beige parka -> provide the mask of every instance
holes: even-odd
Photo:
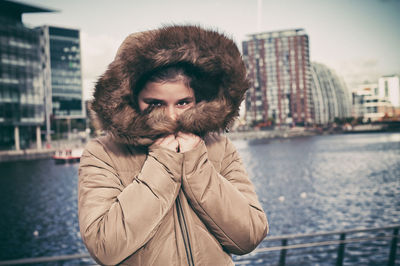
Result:
[[[81,158],[79,172],[78,199],[79,221],[82,238],[89,252],[98,263],[106,265],[233,265],[230,254],[245,254],[251,251],[261,242],[268,232],[268,223],[253,187],[247,175],[237,152],[232,143],[217,131],[225,129],[238,113],[238,109],[248,85],[243,62],[234,42],[220,33],[194,26],[169,26],[157,30],[131,35],[122,44],[115,59],[97,83],[92,106],[98,126],[109,134],[89,142]],[[205,84],[215,91],[215,97],[210,101],[198,103],[179,117],[177,121],[171,121],[158,109],[143,114],[136,110],[132,95],[141,76],[159,67],[181,63],[193,65],[208,79]],[[178,153],[161,147],[153,143],[156,138],[179,131],[190,132],[202,136],[203,140],[195,149],[184,153]]]

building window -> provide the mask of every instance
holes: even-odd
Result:
[[[386,97],[390,96],[388,94],[388,82],[386,79],[384,83],[385,91],[385,97]]]

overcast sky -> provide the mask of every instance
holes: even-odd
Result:
[[[59,11],[52,13],[23,14],[23,21],[30,26],[50,25],[74,28],[81,30],[82,66],[85,99],[90,98],[95,81],[104,71],[113,58],[119,45],[129,33],[156,28],[164,24],[174,24],[190,23],[220,30],[233,38],[241,49],[241,42],[246,39],[247,34],[258,32],[282,30],[296,28],[304,28],[310,38],[310,59],[328,66],[344,79],[350,89],[365,81],[376,82],[379,75],[400,74],[400,0],[229,0],[120,0],[17,0],[21,2],[52,9]],[[259,13],[257,7],[262,3]]]

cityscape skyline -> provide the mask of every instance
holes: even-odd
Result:
[[[40,6],[59,11],[52,13],[25,14],[22,21],[30,27],[46,25],[74,28],[81,30],[83,79],[84,95],[85,99],[90,98],[95,81],[104,71],[113,58],[120,43],[129,33],[155,28],[164,24],[181,23],[197,24],[224,32],[233,37],[239,47],[247,35],[255,33],[259,24],[261,32],[275,31],[293,28],[305,28],[310,38],[310,61],[322,63],[336,71],[345,81],[350,90],[364,81],[376,82],[380,75],[400,74],[400,35],[396,30],[400,25],[400,19],[397,14],[400,10],[400,0],[363,0],[348,1],[344,0],[330,1],[305,0],[301,1],[278,1],[266,0],[262,1],[262,19],[257,19],[257,1],[204,1],[200,2],[176,0],[165,2],[155,0],[135,3],[125,0],[118,1],[118,4],[105,1],[96,1],[95,9],[92,1],[79,2],[81,1],[18,0],[18,2]]]

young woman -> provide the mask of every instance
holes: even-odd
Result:
[[[148,265],[233,265],[230,254],[244,254],[253,250],[266,236],[268,229],[267,219],[235,148],[227,138],[220,134],[235,118],[248,85],[244,63],[234,42],[222,34],[194,26],[169,26],[160,29],[131,35],[122,43],[115,59],[96,85],[92,107],[97,125],[108,134],[89,143],[81,159],[79,171],[79,219],[82,238],[90,253],[99,264]]]

